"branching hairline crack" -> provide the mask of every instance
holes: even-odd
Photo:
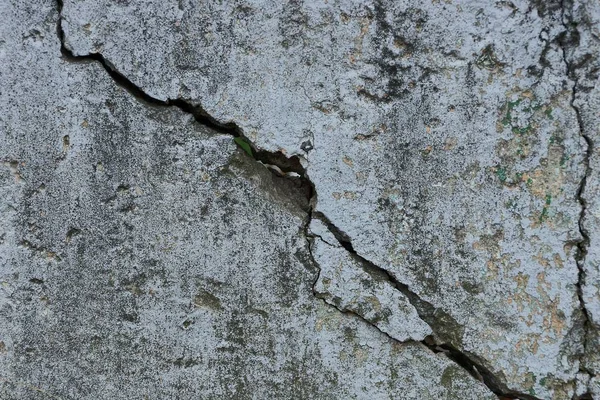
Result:
[[[381,276],[387,279],[390,284],[404,295],[417,311],[420,318],[429,325],[434,333],[434,336],[427,336],[421,343],[435,353],[443,352],[453,361],[468,372],[472,376],[483,383],[495,394],[507,398],[530,400],[540,400],[536,397],[528,394],[515,391],[510,389],[484,365],[479,358],[471,354],[467,354],[448,342],[443,342],[436,338],[436,329],[432,323],[432,318],[423,314],[425,308],[437,310],[432,304],[420,298],[418,294],[410,290],[409,286],[399,281],[393,274],[360,255],[355,251],[350,239],[344,232],[337,227],[321,212],[313,212],[310,217],[318,219],[325,224],[340,246],[347,250],[352,257],[364,267],[367,272]],[[343,313],[355,315],[361,320],[371,325],[395,342],[401,343],[414,342],[411,340],[403,342],[382,331],[377,326],[353,311],[340,309],[334,305],[324,302]],[[320,276],[320,267],[319,272],[313,284],[313,292],[316,296],[315,286]],[[318,264],[312,253],[312,247],[309,242],[310,254],[318,268]],[[306,226],[306,236],[320,237],[320,236],[308,233],[308,229]]]
[[[218,133],[226,134],[236,138],[243,138],[252,149],[252,155],[255,160],[263,164],[276,166],[283,173],[295,173],[305,182],[309,184],[312,189],[308,195],[310,204],[315,201],[316,195],[313,184],[308,177],[304,168],[298,156],[288,157],[281,152],[270,152],[256,147],[243,133],[242,129],[234,122],[222,123],[216,120],[199,105],[194,105],[183,99],[174,99],[160,100],[149,95],[120,72],[100,53],[92,53],[85,55],[76,55],[65,45],[65,35],[62,25],[62,17],[63,4],[62,0],[57,0],[58,10],[57,31],[62,55],[68,62],[87,62],[94,61],[99,62],[116,84],[124,89],[139,101],[150,106],[169,107],[175,107],[184,112],[191,114],[198,123]],[[453,361],[477,379],[482,381],[491,391],[498,395],[508,398],[528,400],[539,400],[536,397],[510,390],[484,366],[471,355],[465,354],[449,343],[438,343],[431,336],[420,342],[435,353],[443,352]],[[414,293],[409,290],[408,286],[400,282],[388,271],[374,264],[356,253],[348,236],[337,229],[323,214],[319,213],[315,216],[324,221],[339,243],[343,247],[356,259],[371,269],[387,277],[391,284],[404,294],[418,311],[419,309],[414,303],[425,304],[430,307],[434,307],[421,299]],[[400,342],[383,331],[360,315],[348,310],[342,310],[322,300],[344,314],[351,314],[373,327],[394,341]],[[308,227],[313,216],[312,203],[304,226],[305,237],[309,240]],[[309,242],[309,250],[314,263],[320,271],[310,249]],[[314,293],[314,285],[319,278],[318,274],[312,288]]]

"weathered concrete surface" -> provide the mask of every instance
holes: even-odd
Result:
[[[600,155],[597,145],[600,141],[600,88],[598,72],[600,68],[600,2],[583,0],[585,1],[569,2],[564,21],[569,24],[570,29],[563,40],[569,45],[566,54],[570,76],[576,83],[573,98],[573,104],[578,111],[581,134],[586,138],[588,146],[587,160],[588,164],[588,173],[582,189],[581,197],[585,210],[583,215],[582,228],[586,236],[585,241],[582,245],[582,256],[580,260],[581,276],[581,298],[586,310],[586,355],[582,368],[580,393],[588,391],[595,398],[600,398]]]
[[[581,206],[577,195],[586,169],[586,142],[582,138],[575,109],[571,105],[575,81],[568,71],[567,54],[578,44],[567,40],[569,2],[399,1],[263,1],[190,2],[162,1],[66,1],[63,12],[66,46],[77,55],[98,53],[148,94],[161,100],[181,98],[201,106],[220,122],[234,121],[259,148],[303,156],[317,195],[316,208],[348,238],[357,254],[383,269],[429,306],[419,310],[441,343],[446,341],[483,365],[509,390],[543,398],[568,399],[574,394],[583,352],[585,316],[578,295],[580,279],[576,258],[584,241],[579,229]],[[596,25],[598,10],[590,6],[579,14]],[[592,292],[598,274],[588,272],[585,289]]]
[[[50,2],[3,1],[0,49],[0,161],[0,399],[223,399],[307,399],[391,399],[495,399],[488,389],[442,353],[435,354],[419,342],[398,343],[357,317],[340,312],[312,294],[319,269],[312,259],[305,231],[308,201],[294,180],[279,178],[235,146],[232,137],[208,129],[177,108],[142,103],[116,84],[97,61],[77,62],[62,57],[56,29],[57,7]],[[422,324],[412,312],[406,322]]]

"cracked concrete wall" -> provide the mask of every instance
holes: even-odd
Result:
[[[0,51],[1,134],[0,309],[0,398],[109,398],[470,398],[562,399],[600,397],[598,190],[598,67],[600,6],[594,1],[315,1],[64,1],[33,4],[3,0]]]

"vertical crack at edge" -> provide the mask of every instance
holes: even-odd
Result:
[[[317,195],[314,184],[308,177],[306,170],[296,155],[288,157],[280,151],[272,152],[258,148],[243,133],[242,129],[234,122],[222,123],[215,119],[199,105],[194,105],[183,99],[174,99],[160,100],[149,95],[120,72],[100,53],[92,53],[85,55],[75,55],[65,46],[65,35],[62,25],[63,0],[56,0],[58,16],[56,30],[60,45],[60,49],[62,56],[66,61],[75,63],[96,61],[100,64],[116,84],[142,103],[150,106],[167,107],[175,107],[186,113],[191,114],[198,123],[219,133],[242,138],[249,144],[253,151],[253,157],[258,163],[275,165],[283,172],[294,172],[298,174],[303,184],[307,184],[310,190],[307,194],[309,205],[307,216],[302,229],[307,242],[310,256],[318,271],[317,275],[312,287],[313,293],[317,298],[314,288],[320,276],[321,269],[312,254],[311,245],[311,236],[308,228],[313,217],[313,210]],[[435,339],[427,336],[421,343],[434,353],[444,352],[448,358],[476,379],[480,381],[493,393],[503,398],[527,400],[541,400],[537,397],[511,390],[471,355],[465,353],[448,343],[436,343]],[[354,250],[349,238],[329,221],[323,214],[319,213],[317,217],[325,222],[340,244],[354,257],[369,268],[387,276],[391,284],[404,294],[418,311],[414,303],[429,304],[410,291],[407,285],[403,284],[387,271],[357,254]],[[342,313],[356,316],[360,320],[373,327],[394,342],[402,343],[383,331],[360,315],[348,310],[341,310],[320,298],[326,305],[333,307]],[[270,169],[273,174],[279,174]]]
[[[565,69],[566,77],[572,81],[570,104],[575,113],[579,134],[586,144],[586,148],[583,155],[584,173],[579,185],[576,195],[577,200],[580,205],[580,212],[578,222],[578,228],[582,239],[577,242],[576,263],[578,270],[578,277],[576,285],[576,290],[583,321],[583,335],[582,342],[583,352],[579,358],[579,372],[587,375],[591,378],[594,374],[585,367],[585,359],[587,352],[591,320],[584,300],[583,289],[586,280],[585,263],[590,241],[589,234],[584,225],[587,209],[587,201],[585,197],[585,191],[588,177],[591,171],[590,160],[593,154],[593,141],[584,131],[584,125],[579,107],[575,105],[579,84],[579,79],[576,71],[578,67],[570,61],[567,51],[569,46],[578,47],[580,38],[576,23],[573,19],[573,3],[569,0],[560,0],[561,13],[560,17],[564,31],[558,36],[558,43],[562,52]],[[574,395],[574,399],[592,399],[588,385],[587,392],[580,396]],[[567,6],[571,8],[567,13]]]

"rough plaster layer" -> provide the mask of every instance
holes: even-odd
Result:
[[[231,136],[212,132],[178,109],[143,104],[114,83],[98,62],[75,62],[62,59],[56,31],[57,11],[54,3],[1,2],[0,83],[2,110],[0,117],[0,161],[0,399],[189,399],[346,398],[374,399],[407,398],[494,399],[490,391],[442,353],[436,354],[418,342],[400,344],[358,318],[341,313],[313,295],[312,286],[318,274],[303,229],[307,218],[306,201],[292,180],[278,178],[235,146]]]
[[[586,166],[586,144],[581,136],[576,112],[571,104],[574,86],[565,57],[574,42],[565,40],[569,2],[397,1],[259,1],[189,2],[160,0],[148,2],[66,1],[63,14],[67,46],[77,55],[99,53],[143,90],[158,99],[181,98],[200,105],[219,121],[234,121],[259,148],[304,156],[308,162],[307,172],[317,191],[317,209],[348,237],[357,253],[389,273],[446,317],[425,314],[439,341],[446,341],[477,359],[512,390],[542,398],[571,398],[584,344],[583,319],[578,293],[579,271],[575,259],[584,238],[579,232],[580,204],[577,195]],[[580,14],[596,25],[598,11],[589,5]],[[594,272],[590,272],[586,291],[594,291]]]

